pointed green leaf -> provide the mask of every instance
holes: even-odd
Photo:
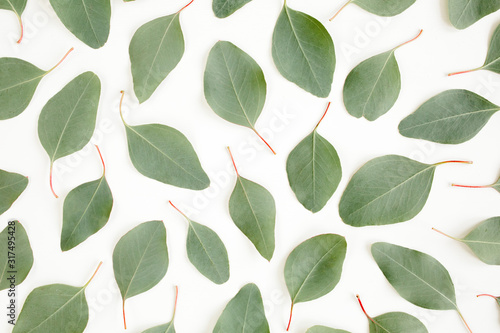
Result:
[[[33,253],[26,230],[19,221],[11,221],[0,234],[0,290],[9,289],[12,281],[9,280],[12,271],[15,271],[15,284],[16,286],[20,284],[25,280],[31,269],[33,264]],[[15,262],[13,267],[9,265],[9,257],[8,252],[15,253]],[[9,240],[14,242],[16,244],[9,243]]]
[[[490,102],[484,98],[468,90],[448,90],[432,98],[426,102],[413,113],[401,121],[399,125],[399,132],[404,136],[411,138],[421,139],[444,144],[459,144],[467,141],[473,138],[487,123],[493,114],[500,110],[500,107]]]
[[[206,100],[210,106],[219,116],[228,121],[236,124],[254,129],[255,124],[263,109],[266,98],[266,82],[262,70],[259,66],[250,56],[230,42],[220,41],[210,51],[204,76],[204,87]]]
[[[105,170],[101,178],[78,186],[69,193],[64,202],[63,213],[63,225],[60,244],[62,251],[67,251],[75,247],[97,232],[108,222],[111,212],[113,204],[113,197],[105,176]]]
[[[464,29],[470,26],[482,18],[500,9],[500,0],[448,0],[449,17],[452,24],[458,29]]]
[[[365,10],[369,12],[377,15],[386,17],[393,16],[397,15],[403,12],[415,3],[416,0],[353,0],[352,2]]]
[[[229,201],[229,210],[231,218],[236,225],[254,245],[260,254],[266,259],[270,261],[273,256],[275,248],[275,226],[276,210],[274,198],[265,188],[260,185],[238,175],[236,184]]]
[[[71,154],[83,148],[90,140],[94,132],[101,90],[101,84],[97,75],[91,72],[87,72],[78,76],[69,83],[59,92],[49,100],[40,113],[38,124],[38,133],[40,141],[49,156],[51,165],[58,159]]]
[[[379,267],[389,282],[403,298],[415,305],[428,309],[439,310],[453,310],[457,309],[454,285],[448,272],[436,259],[424,253],[395,245],[387,243],[376,243],[372,245],[372,254]]]
[[[335,49],[331,36],[322,24],[314,18],[304,13],[291,9],[285,4],[276,24],[273,35],[272,48],[272,53],[275,65],[283,76],[288,80],[296,84],[303,89],[319,97],[328,97],[330,93],[331,89],[336,62]]]
[[[119,241],[115,247],[113,254],[113,265],[115,277],[121,293],[124,303],[126,299],[145,292],[151,289],[163,279],[167,271],[169,261],[166,240],[166,231],[162,221],[149,221],[141,224],[124,235]]]
[[[335,149],[327,140],[317,133],[317,125],[312,133],[300,142],[292,151],[288,157],[286,166],[289,183],[299,202],[307,209],[314,213],[318,212],[324,207],[339,185],[342,175],[342,170],[339,157]]]
[[[500,73],[500,24],[495,30],[490,43],[488,53],[484,64],[482,69],[489,70],[496,73]]]
[[[384,333],[388,332],[393,333],[404,333],[408,332],[415,333],[428,333],[427,329],[423,323],[415,317],[406,313],[400,312],[391,312],[373,318],[372,317],[373,321],[369,321],[369,333]]]
[[[323,326],[313,326],[306,331],[306,333],[350,333],[350,332],[343,330],[336,329],[330,328]]]
[[[259,288],[254,284],[246,284],[227,305],[219,318],[215,327],[212,333],[269,333],[270,331],[267,319],[266,318],[261,294]]]
[[[347,247],[347,244],[344,237],[333,234],[324,234],[309,239],[300,244],[291,252],[286,261],[284,272],[286,284],[292,300],[292,305],[317,299],[327,294],[333,290],[340,280]]]
[[[184,53],[185,45],[179,17],[180,11],[171,15],[158,18],[145,24],[138,29],[133,37],[129,47],[129,52],[135,93],[140,103],[142,103],[149,99],[162,82],[177,65],[180,61]]]
[[[102,47],[107,41],[110,29],[111,9],[110,0],[50,0],[50,3],[60,20],[73,35],[89,46],[95,49]]]
[[[14,12],[14,13],[17,17],[19,21],[21,32],[20,38],[16,43],[20,43],[23,37],[23,22],[22,24],[21,16],[26,6],[27,0],[0,0],[0,9],[8,10]]]
[[[213,6],[212,6],[214,14],[219,18],[225,18],[231,15],[239,9],[241,8],[252,0],[213,0]]]
[[[25,190],[29,182],[28,178],[22,175],[15,173],[11,173],[0,169],[0,215],[7,211]]]
[[[339,212],[342,219],[346,224],[357,227],[398,223],[409,220],[416,216],[423,208],[430,192],[436,166],[425,164],[397,155],[388,155],[376,158],[368,162],[354,174],[342,195],[339,206]]]

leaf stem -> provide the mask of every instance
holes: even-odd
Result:
[[[354,0],[348,0],[335,14],[334,16],[329,19],[329,21],[331,21],[345,8]]]
[[[448,161],[445,161],[433,164],[435,165],[433,166],[437,166],[450,163],[454,163],[469,164],[473,164],[473,162],[471,161],[452,160]]]
[[[490,294],[480,294],[478,295],[476,296],[478,297],[482,297],[484,296],[494,298],[495,300],[498,298]]]
[[[470,333],[472,333],[472,332],[471,328],[470,328],[462,314],[458,308],[457,307],[457,312],[459,315],[464,324]]]
[[[356,297],[363,312],[367,318],[371,321],[377,326],[379,326],[374,320],[371,316],[368,315],[364,307],[359,295],[356,295]]]
[[[98,146],[96,144],[95,146],[97,150],[102,163],[103,169],[103,177],[104,177],[106,172],[106,168],[104,160],[100,150]]]
[[[417,36],[408,41],[403,43],[393,49],[395,50],[401,47],[414,41],[419,38],[422,34],[423,33],[423,29],[421,29]]]
[[[330,107],[331,103],[332,102],[329,102],[325,111],[322,117],[319,121],[314,129],[314,131],[318,128],[321,122],[322,122],[326,115]]]
[[[23,38],[24,34],[24,28],[21,16],[20,15],[16,13],[16,15],[18,19],[20,26],[21,32],[20,37],[17,42],[17,44],[20,44]]]
[[[273,149],[263,137],[257,132],[255,128],[252,127],[252,129],[255,133],[267,146],[272,152],[275,156],[276,154],[276,153]]]
[[[440,234],[449,238],[457,241],[461,241],[460,239],[453,237],[435,228],[432,228],[432,230],[433,230]]]
[[[240,176],[237,168],[235,162],[234,158],[231,151],[230,147],[227,147],[227,149],[231,158],[233,165],[234,168],[237,176],[239,177]]]
[[[122,111],[122,107],[125,94],[125,92],[124,90],[120,91],[121,95],[121,96],[119,104],[119,110],[120,116],[122,121],[125,126],[128,126],[124,119]]]
[[[103,263],[102,261],[101,261],[96,269],[94,273],[88,281],[84,286],[83,288],[86,288],[90,283],[96,275]]]
[[[126,321],[125,306],[125,299],[123,299],[122,306],[123,312],[123,316],[124,328],[126,331],[127,327]]]
[[[173,322],[174,321],[177,309],[178,300],[178,296],[179,290],[178,286],[175,286],[175,297],[174,308],[172,317],[171,321]]]
[[[179,209],[169,200],[170,205],[175,209],[188,220],[189,220],[188,216],[185,214]]]
[[[478,189],[487,188],[491,188],[493,185],[474,186],[468,185],[461,185],[452,183],[454,184],[450,185],[454,187],[469,188]]]
[[[47,75],[48,74],[58,67],[68,56],[74,49],[73,46],[58,63],[53,67],[47,71],[44,75]]]
[[[56,199],[57,197],[58,199],[58,195],[55,192],[53,186],[53,163],[52,161],[50,167],[50,171],[49,178],[50,188],[52,192]]]
[[[448,74],[448,76],[453,76],[463,74],[474,72],[482,69],[484,67],[482,66],[474,69],[463,71],[456,72]]]
[[[191,0],[191,1],[177,12],[178,13],[182,12],[182,11],[192,4],[194,1],[195,0]]]
[[[289,319],[288,325],[286,331],[289,331],[291,325],[293,313],[294,304],[292,301],[291,307]]]

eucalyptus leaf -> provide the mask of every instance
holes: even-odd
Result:
[[[32,332],[43,333],[80,333],[84,331],[87,325],[89,316],[89,309],[84,292],[99,268],[100,264],[96,271],[90,280],[82,287],[77,287],[61,284],[53,284],[35,288],[28,296],[24,304],[21,312],[12,332],[15,333],[28,333]]]
[[[444,144],[459,144],[467,141],[473,138],[487,123],[493,114],[500,110],[500,107],[490,102],[484,98],[468,90],[455,89],[443,92],[427,101],[414,112],[400,122],[399,127],[399,131],[402,135],[410,138],[421,139]]]
[[[281,74],[288,80],[294,83],[303,89],[319,97],[328,97],[330,93],[332,84],[336,61],[334,44],[330,35],[323,25],[316,19],[304,13],[290,9],[285,2],[284,6],[279,16],[274,30],[272,42],[272,53],[275,64]]]
[[[0,290],[9,289],[13,282],[17,287],[25,280],[33,265],[33,253],[28,236],[25,229],[19,221],[10,221],[8,224],[0,234],[0,271],[2,272],[0,275]],[[12,274],[14,274],[14,280],[10,280]]]
[[[78,76],[69,83],[59,92],[48,101],[41,111],[38,122],[38,132],[39,140],[49,156],[50,162],[50,183],[53,194],[57,198],[52,185],[52,171],[54,162],[60,158],[64,157],[82,149],[90,140],[94,132],[101,90],[101,83],[98,76],[91,72],[86,72]]]
[[[258,184],[240,176],[237,169],[232,154],[231,156],[237,176],[236,184],[229,201],[229,213],[234,223],[253,244],[260,254],[269,261],[272,259],[275,248],[275,228],[276,210],[274,198],[265,188]]]
[[[386,113],[393,107],[397,100],[401,89],[401,77],[399,67],[395,55],[396,50],[418,38],[422,34],[422,29],[417,37],[386,52],[372,57],[362,62],[353,69],[349,74],[346,79],[343,90],[343,96],[344,104],[348,112],[353,116],[357,118],[365,117],[368,121],[374,121]]]
[[[470,26],[486,16],[500,9],[500,0],[448,0],[449,17],[452,24],[458,29],[464,29]]]
[[[468,185],[452,184],[452,186],[457,187],[467,188],[476,189],[480,189],[491,188],[497,191],[498,192],[500,192],[500,177],[496,182],[490,185],[482,185],[478,186]]]
[[[314,213],[318,212],[324,207],[339,185],[342,175],[342,170],[339,157],[335,149],[327,140],[317,133],[317,129],[326,114],[330,105],[330,102],[324,115],[311,133],[296,146],[288,156],[286,167],[290,186],[301,204],[307,209]]]
[[[494,299],[500,307],[500,296],[498,297],[488,294],[479,294],[481,295],[477,295],[477,297],[490,297]]]
[[[265,104],[267,88],[265,78],[261,68],[249,55],[230,42],[224,41],[218,41],[210,51],[204,76],[204,91],[207,102],[217,115],[226,120],[235,124],[247,127],[253,130],[259,137],[271,150],[274,154],[274,151],[256,130],[255,126]]]
[[[73,35],[92,48],[97,49],[103,46],[107,41],[110,29],[111,11],[111,5],[110,0],[50,0],[50,3],[60,20]]]
[[[336,329],[330,328],[323,326],[313,326],[306,331],[306,333],[350,333],[350,332],[343,330]]]
[[[393,224],[407,221],[413,218],[423,209],[430,192],[436,167],[445,163],[471,163],[460,161],[449,161],[433,164],[424,164],[402,156],[394,155],[388,155],[373,159],[367,163],[354,174],[347,186],[341,198],[339,205],[339,215],[346,224],[357,227]]]
[[[122,91],[122,100],[120,103],[120,112],[126,131],[130,158],[135,168],[142,174],[147,177],[161,182],[167,184],[183,188],[195,190],[201,190],[206,188],[210,185],[210,181],[207,175],[203,169],[197,155],[188,139],[180,132],[174,128],[159,124],[152,124],[133,126],[128,125],[125,121],[121,112],[121,107],[124,95]]]
[[[406,10],[415,3],[416,0],[348,0],[334,16],[329,20],[331,21],[346,7],[350,4],[355,4],[367,11],[371,13],[375,14],[379,16],[388,17],[398,15]]]
[[[140,27],[135,33],[130,43],[129,50],[134,87],[135,94],[141,104],[149,99],[174,68],[175,68],[182,58],[185,48],[184,38],[180,23],[180,14],[184,8],[193,2],[192,0],[189,4],[174,14],[158,18],[147,23]]]
[[[311,301],[321,297],[327,294],[333,290],[340,280],[344,261],[346,255],[347,245],[345,238],[341,236],[333,234],[324,234],[309,239],[300,244],[291,252],[286,261],[284,272],[285,280],[292,302],[288,330],[290,327],[294,305],[298,303]]]
[[[425,253],[399,246],[387,243],[376,243],[372,245],[371,252],[377,264],[389,282],[404,299],[417,306],[428,309],[437,310],[456,310],[467,327],[470,330],[465,321],[457,306],[454,285],[448,272],[444,266],[438,261]]]
[[[23,112],[28,106],[31,101],[40,81],[60,64],[73,49],[71,49],[61,61],[50,70],[45,71],[23,60],[15,58],[0,58],[0,120],[6,120],[17,116]]]
[[[15,173],[8,172],[0,169],[0,215],[7,211],[25,190],[29,182],[28,178],[22,175]]]
[[[270,331],[268,322],[266,318],[261,294],[259,288],[254,284],[246,284],[226,306],[223,312],[219,318],[213,331],[213,333],[269,333]]]
[[[435,229],[433,229],[446,236],[463,243],[469,247],[477,256],[483,262],[490,265],[500,265],[500,217],[493,217],[482,222],[471,231],[468,235],[461,239],[459,238],[452,237]]]
[[[253,0],[213,0],[213,2],[212,6],[214,14],[219,18],[225,18],[231,15],[238,10],[248,3]]]
[[[173,313],[171,321],[165,324],[156,326],[152,328],[146,330],[141,333],[176,333],[174,323],[177,305],[178,291],[178,287],[176,287],[176,293],[174,307]]]
[[[369,316],[364,307],[358,295],[357,296],[358,300],[361,307],[369,322],[369,333],[383,333],[387,332],[394,333],[404,333],[408,332],[417,333],[428,333],[428,331],[424,324],[418,319],[415,317],[406,313],[400,312],[392,312],[381,315],[373,318]]]
[[[229,260],[226,248],[219,236],[211,229],[205,226],[195,222],[190,219],[170,202],[173,207],[187,219],[188,223],[188,232],[186,246],[188,257],[191,262],[197,269],[203,275],[216,284],[222,284],[228,281],[230,276]]]
[[[64,202],[63,211],[63,223],[60,246],[62,251],[67,251],[75,247],[97,232],[108,222],[111,212],[113,204],[113,197],[105,176],[105,165],[99,150],[98,149],[103,166],[103,173],[101,178],[81,185],[72,190],[67,196]]]
[[[23,30],[24,30],[22,21],[21,16],[26,6],[27,2],[27,0],[0,0],[0,9],[9,10],[13,12],[15,12],[14,13],[18,19],[20,26],[21,32],[19,40],[17,41],[18,45],[22,40],[23,36]]]
[[[123,315],[125,329],[126,329],[125,310],[125,301],[129,298],[148,291],[161,281],[166,274],[169,262],[166,240],[166,231],[162,221],[149,221],[141,224],[130,231],[123,236],[116,245],[113,254],[113,265],[115,278],[121,293],[123,301]]]

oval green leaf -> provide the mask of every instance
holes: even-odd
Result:
[[[484,17],[500,9],[500,0],[448,0],[449,17],[452,24],[458,29],[465,29]]]
[[[215,15],[219,18],[225,18],[231,15],[238,10],[248,3],[253,0],[213,0],[212,8]]]
[[[28,178],[22,175],[15,173],[8,172],[0,169],[0,215],[7,211],[25,190],[29,182]]]
[[[308,333],[350,333],[350,332],[343,330],[336,329],[330,328],[323,326],[318,326],[318,325],[310,328],[305,332]]]
[[[50,0],[50,3],[60,20],[73,35],[92,48],[97,49],[103,46],[107,41],[110,29],[111,9],[110,0]]]
[[[18,19],[20,25],[21,33],[20,37],[17,43],[20,43],[23,37],[23,24],[21,18],[21,16],[26,6],[27,2],[27,0],[0,0],[0,9],[9,10],[13,12],[14,12]]]
[[[289,183],[299,202],[307,209],[314,213],[320,211],[326,204],[337,188],[342,177],[342,170],[340,160],[336,150],[327,140],[317,133],[318,124],[313,132],[300,142],[292,151],[288,157],[286,167]]]
[[[3,231],[0,234],[0,271],[2,272],[0,275],[0,291],[11,288],[10,276],[14,270],[15,272],[15,284],[16,286],[20,284],[25,280],[33,265],[33,252],[25,229],[19,221],[10,221]],[[12,267],[8,259],[8,252],[15,254],[15,262]],[[14,247],[8,240],[15,242]]]
[[[416,0],[353,0],[352,2],[367,11],[374,14],[381,16],[388,17],[398,15],[406,10],[415,3]]]
[[[261,294],[259,288],[254,284],[246,284],[227,305],[219,318],[213,331],[213,333],[269,333],[270,331],[268,322],[266,318]]]
[[[423,323],[415,317],[406,313],[400,312],[391,312],[373,318],[372,317],[373,321],[369,321],[369,333],[383,333],[387,332],[396,333],[404,333],[408,332],[415,333],[428,333],[427,329]]]
[[[332,84],[336,61],[334,44],[330,35],[323,25],[316,19],[304,13],[291,9],[285,4],[278,19],[274,30],[272,44],[272,53],[275,64],[281,74],[288,80],[294,83],[303,89],[319,97],[328,97],[330,93]]]
[[[411,138],[421,139],[444,144],[459,144],[467,141],[473,138],[487,123],[493,114],[500,110],[500,107],[490,102],[484,98],[470,91],[457,89],[455,90],[449,90],[439,94],[426,102],[414,112],[400,122],[399,127],[399,132],[404,136]]]

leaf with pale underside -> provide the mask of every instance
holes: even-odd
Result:
[[[0,234],[0,290],[10,289],[12,280],[8,280],[13,273],[15,276],[15,285],[18,286],[26,279],[33,265],[33,253],[28,236],[25,229],[19,221],[11,221],[8,224]],[[9,261],[9,252],[14,254],[15,256],[14,262]]]
[[[414,112],[400,122],[399,127],[399,131],[402,135],[410,138],[421,139],[438,143],[447,144],[459,144],[467,141],[476,136],[489,120],[500,108],[500,107],[490,102],[484,98],[468,90],[455,89],[446,91],[437,95],[426,102]]]
[[[103,46],[107,41],[110,32],[111,6],[110,0],[50,0],[50,3],[60,20],[73,35],[92,48],[97,49]]]
[[[326,97],[330,94],[336,62],[335,50],[333,41],[330,35],[323,25],[316,19],[302,12],[293,10],[287,6],[286,2],[279,16],[274,30],[272,42],[272,53],[275,64],[281,74],[288,80],[294,83],[301,88],[318,97]]]
[[[464,29],[470,26],[486,16],[500,9],[500,0],[448,0],[448,7],[450,22],[458,29]]]
[[[0,169],[0,215],[9,209],[24,191],[26,188],[29,182],[28,178],[22,175],[15,173],[8,172]]]
[[[259,288],[254,284],[246,284],[226,306],[223,312],[219,318],[213,331],[213,333],[269,333],[270,331],[268,322],[265,313],[261,294]]]
[[[248,3],[253,0],[213,0],[212,8],[215,15],[219,18],[225,18],[231,15],[238,10]]]

